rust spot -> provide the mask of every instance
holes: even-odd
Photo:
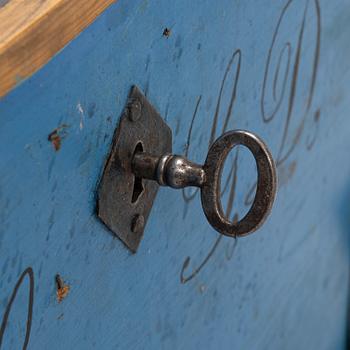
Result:
[[[69,125],[63,124],[62,125],[52,131],[48,136],[48,142],[49,140],[52,144],[55,150],[55,151],[59,151],[61,147],[61,143],[62,139],[66,136],[67,133],[65,129],[69,127],[67,126]]]
[[[57,130],[56,130],[49,134],[48,139],[53,144],[55,151],[58,151],[60,149],[61,145],[61,138],[57,132]]]
[[[59,303],[68,295],[70,288],[70,286],[66,284],[64,284],[64,282],[59,274],[57,274],[55,278],[56,280],[57,289],[56,294],[57,300]]]
[[[166,36],[164,37],[169,38],[171,34],[171,29],[170,29],[166,27],[163,32],[163,36]]]

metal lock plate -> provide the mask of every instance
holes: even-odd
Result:
[[[144,229],[159,187],[157,182],[145,179],[139,178],[133,174],[131,167],[132,160],[134,153],[142,151],[161,156],[166,153],[170,153],[172,149],[172,132],[158,113],[136,86],[131,89],[129,97],[118,127],[115,132],[111,149],[98,190],[97,211],[98,216],[111,231],[120,238],[131,251],[136,252],[143,235]]]

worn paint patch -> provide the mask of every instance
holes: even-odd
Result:
[[[290,179],[294,176],[297,167],[297,163],[296,161],[292,161],[288,166],[281,165],[278,169],[278,183],[280,187],[287,184]]]

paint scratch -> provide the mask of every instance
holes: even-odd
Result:
[[[80,114],[80,118],[79,129],[82,130],[84,126],[83,124],[84,122],[84,111],[80,102],[77,105],[77,109]]]

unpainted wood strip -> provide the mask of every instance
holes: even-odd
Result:
[[[20,82],[30,76],[46,63],[70,41],[95,20],[97,16],[117,0],[0,0],[0,97],[5,95]]]

